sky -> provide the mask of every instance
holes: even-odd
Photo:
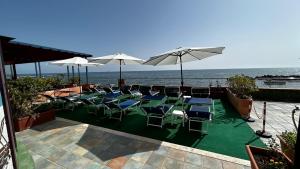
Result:
[[[71,0],[53,0],[49,1],[31,0],[22,1],[12,0],[0,0],[0,35],[15,37],[18,41],[91,54],[96,57],[121,52],[146,60],[150,57],[178,47],[213,47],[222,46],[226,47],[222,55],[218,55],[199,61],[184,63],[183,69],[208,69],[241,68],[290,67],[299,67],[300,61],[300,0],[250,0],[246,1],[236,0],[149,0],[91,0],[87,1]],[[180,65],[168,66],[125,65],[123,71],[146,70],[167,70],[178,69]],[[50,73],[65,72],[67,68],[42,63],[42,72]],[[34,73],[34,64],[26,64],[17,66],[17,73]],[[90,68],[90,71],[118,71],[118,65],[106,65],[98,68]]]

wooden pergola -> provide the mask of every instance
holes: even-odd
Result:
[[[4,63],[6,65],[10,65],[11,70],[12,74],[12,79],[16,79],[17,77],[16,68],[16,64],[33,63],[35,64],[35,68],[36,74],[37,76],[41,76],[41,71],[40,62],[59,60],[66,59],[74,57],[80,57],[87,58],[93,56],[89,54],[88,54],[71,51],[54,48],[37,45],[31,44],[15,41],[15,38],[0,35],[0,39],[2,43],[2,51]]]
[[[13,168],[17,168],[16,151],[16,139],[13,127],[13,122],[6,85],[5,71],[4,66],[9,64],[12,72],[12,78],[15,79],[17,78],[16,68],[16,64],[35,63],[36,76],[37,74],[37,66],[39,69],[39,75],[41,76],[40,62],[51,61],[71,58],[74,57],[81,57],[85,58],[90,57],[93,55],[76,52],[48,47],[37,45],[20,42],[15,41],[14,38],[0,35],[0,95],[1,99],[2,97],[4,115],[8,138],[9,143],[9,147],[11,155],[10,155],[13,164]]]

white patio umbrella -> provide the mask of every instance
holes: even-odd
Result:
[[[210,47],[206,48],[194,47],[181,47],[176,49],[175,49],[156,56],[154,56],[147,60],[144,64],[157,66],[158,65],[173,65],[180,64],[181,72],[181,86],[183,86],[184,82],[183,83],[182,63],[184,62],[188,62],[197,60],[201,60],[208,57],[219,54],[221,54],[225,47]]]
[[[127,55],[123,53],[118,53],[114,54],[100,57],[92,58],[90,59],[92,63],[110,64],[119,64],[120,66],[120,75],[119,73],[120,80],[120,82],[122,78],[121,73],[121,65],[134,64],[141,64],[145,61],[144,60],[131,56]]]
[[[80,81],[80,71],[79,67],[82,66],[88,67],[91,66],[99,66],[103,64],[97,63],[90,63],[87,59],[79,57],[72,57],[74,58],[67,59],[51,62],[49,63],[52,64],[60,66],[76,66],[78,67],[78,71],[79,83]],[[88,82],[88,72],[86,72],[87,84]],[[73,75],[74,77],[74,74]]]

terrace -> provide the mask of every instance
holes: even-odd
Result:
[[[225,99],[215,98],[214,100],[215,108],[213,120],[208,123],[208,133],[204,134],[196,132],[189,132],[187,126],[183,127],[179,118],[173,125],[171,116],[166,119],[166,124],[162,129],[155,127],[147,127],[146,122],[146,117],[139,107],[129,110],[120,123],[118,120],[111,119],[99,112],[97,115],[88,113],[87,105],[80,106],[73,111],[61,110],[57,112],[57,120],[43,124],[24,131],[17,134],[17,138],[21,143],[25,144],[32,156],[37,168],[72,168],[81,166],[83,168],[149,168],[218,168],[222,169],[231,168],[250,168],[250,164],[245,149],[246,144],[264,147],[268,139],[262,139],[255,135],[255,131],[262,128],[262,121],[256,117],[254,110],[251,112],[252,117],[256,118],[256,122],[252,123],[246,123]],[[294,103],[288,103],[268,102],[268,113],[276,114],[268,117],[266,129],[275,136],[286,130],[294,130],[291,119],[291,111],[296,104]],[[173,109],[179,109],[182,104],[180,99],[175,102],[166,99],[165,103],[171,104],[175,105]],[[256,111],[261,115],[263,102],[259,101],[254,103]],[[154,100],[140,106],[154,106],[162,103]]]
[[[123,168],[199,168],[203,167],[220,169],[233,168],[249,168],[249,162],[244,160],[187,147],[129,134],[126,133],[68,120],[58,118],[54,121],[17,134],[17,138],[26,145],[33,157],[37,168]]]

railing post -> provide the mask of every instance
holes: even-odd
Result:
[[[272,136],[269,132],[265,131],[266,117],[266,102],[264,102],[263,115],[263,129],[261,130],[257,130],[256,133],[258,136],[265,138],[271,138]]]

